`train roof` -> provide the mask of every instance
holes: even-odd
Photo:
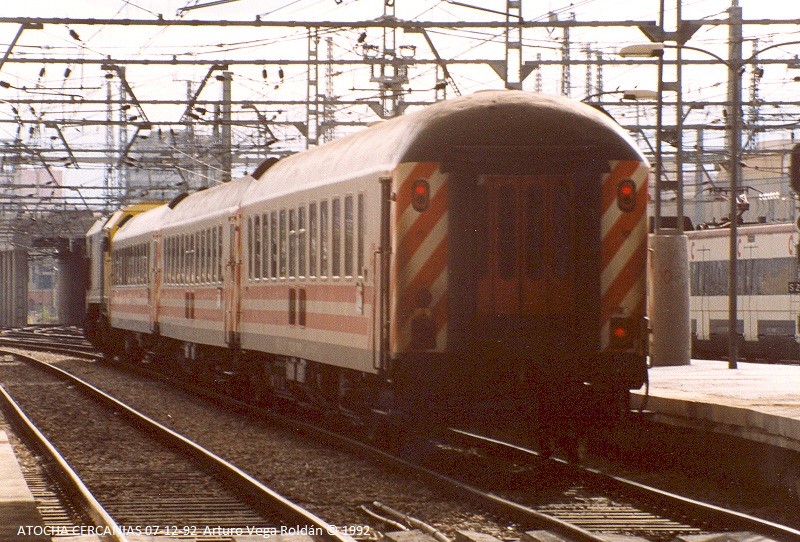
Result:
[[[126,240],[143,236],[149,236],[159,229],[156,225],[161,224],[164,218],[170,211],[166,203],[145,212],[135,215],[124,223],[118,230],[114,238],[115,244],[125,243]]]
[[[797,231],[794,223],[775,223],[773,224],[746,224],[737,226],[737,235],[760,235],[782,233],[793,233]],[[730,230],[727,226],[720,228],[714,228],[699,230],[695,230],[686,232],[688,239],[703,239],[723,237],[726,238],[730,237]]]
[[[168,213],[163,216],[163,227],[167,229],[174,227],[179,227],[184,224],[197,222],[200,217],[204,220],[209,220],[219,217],[226,217],[235,213],[241,202],[243,195],[254,181],[252,177],[246,176],[235,180],[193,193],[183,199]]]
[[[368,174],[390,175],[399,163],[419,161],[446,161],[448,149],[464,149],[467,154],[474,148],[496,149],[501,147],[522,149],[529,153],[547,151],[567,160],[569,151],[582,146],[603,149],[604,160],[645,159],[625,130],[605,114],[588,105],[561,97],[522,91],[500,90],[478,92],[474,94],[436,103],[414,112],[394,118],[304,152],[284,158],[262,173],[245,196],[245,205],[300,190]]]
[[[129,215],[134,216],[160,206],[164,202],[138,202],[140,203],[130,204],[114,211],[111,215],[103,216],[93,223],[86,235],[88,237],[95,235],[103,231],[112,231],[120,222],[125,216]]]

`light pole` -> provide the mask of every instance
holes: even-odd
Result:
[[[729,210],[730,218],[728,292],[728,310],[729,368],[736,369],[737,365],[740,330],[738,324],[737,306],[738,286],[738,232],[739,196],[742,174],[741,165],[741,99],[743,66],[755,59],[758,54],[770,49],[787,45],[800,44],[800,40],[771,45],[755,52],[746,60],[742,60],[742,11],[736,0],[729,9],[729,57],[727,61],[715,53],[700,48],[684,45],[676,46],[654,43],[624,47],[618,54],[625,56],[658,56],[660,67],[663,62],[663,48],[676,48],[695,51],[711,56],[728,69],[728,104],[726,114],[729,126],[728,134],[730,187]],[[656,187],[656,213],[660,212],[660,198]],[[658,187],[658,171],[660,151],[658,146],[657,159],[656,186]],[[682,112],[678,111],[678,118],[682,121]]]
[[[651,311],[650,316],[652,327],[651,366],[690,365],[691,351],[691,331],[689,293],[689,270],[687,240],[683,230],[683,201],[682,162],[680,152],[682,119],[679,71],[677,81],[665,83],[663,79],[663,43],[623,47],[619,52],[620,56],[627,57],[655,56],[658,60],[658,81],[656,115],[654,190],[654,225],[651,240]],[[665,90],[676,91],[676,128],[678,139],[676,143],[679,152],[676,156],[678,171],[676,185],[678,195],[675,223],[666,225],[662,217],[663,159],[662,152],[663,126],[663,94]]]

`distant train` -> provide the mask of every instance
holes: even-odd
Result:
[[[800,278],[798,274],[797,244],[800,238],[793,224],[741,225],[737,230],[737,330],[740,354],[748,358],[772,360],[799,359],[800,355],[797,341],[800,312]],[[725,357],[728,351],[728,280],[730,253],[730,232],[728,228],[688,231],[689,254],[691,281],[691,319],[694,357]]]
[[[646,221],[648,164],[621,127],[593,108],[566,99],[518,91],[487,91],[442,102],[279,161],[266,161],[254,174],[150,208],[124,208],[88,233],[96,295],[90,296],[87,332],[107,354],[136,362],[145,355],[197,379],[212,375],[255,401],[287,396],[365,416],[395,415],[422,420],[462,420],[491,412],[529,412],[533,424],[543,424],[550,413],[608,417],[627,410],[629,390],[641,387],[646,379],[647,328],[645,310],[647,242]]]

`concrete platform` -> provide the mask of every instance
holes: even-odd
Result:
[[[650,387],[646,405],[655,421],[690,427],[698,427],[800,452],[800,366],[738,362],[738,369],[729,369],[727,361],[692,360],[689,366],[654,367],[649,370]],[[644,388],[634,393],[631,404],[636,409],[644,400]]]
[[[25,533],[25,529],[43,525],[42,519],[36,506],[35,500],[27,485],[18,462],[5,431],[0,431],[0,540],[30,541],[35,540],[49,540],[49,538],[40,536],[20,534],[21,527]]]

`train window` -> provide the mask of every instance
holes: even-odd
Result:
[[[574,248],[572,221],[572,210],[570,188],[570,183],[566,180],[560,180],[557,184],[553,198],[553,236],[558,241],[553,256],[554,272],[557,277],[567,277],[571,272],[575,260],[573,256]]]
[[[249,248],[250,256],[248,259],[248,276],[251,280],[254,275],[254,262],[252,256],[253,247],[254,243],[253,232],[253,221],[252,217],[248,218],[247,225],[247,232]]]
[[[264,213],[261,218],[262,224],[262,268],[260,278],[268,278],[270,266],[270,255],[269,232],[269,217],[267,213]]]
[[[177,270],[176,284],[183,284],[184,264],[184,258],[185,236],[182,234],[178,236],[177,247],[178,252],[177,257],[177,265],[176,272]]]
[[[187,234],[183,236],[183,261],[182,265],[183,267],[182,284],[190,284],[191,280],[191,234]]]
[[[355,227],[354,220],[354,203],[352,195],[347,195],[344,201],[344,273],[346,277],[351,278],[353,274],[354,244],[354,231]]]
[[[280,278],[286,278],[287,266],[287,216],[286,209],[281,209],[279,215],[279,274]]]
[[[200,283],[204,282],[203,270],[204,268],[204,230],[199,230],[195,235],[195,282]]]
[[[213,262],[213,246],[211,243],[211,228],[206,228],[206,281],[210,283],[214,282],[214,268],[210,266]]]
[[[262,249],[261,228],[260,215],[258,215],[253,218],[253,229],[254,241],[251,254],[251,258],[253,261],[253,278],[261,278],[261,257]]]
[[[217,261],[216,272],[218,282],[223,282],[223,247],[222,230],[222,226],[217,226],[217,233],[216,237],[217,241],[216,246],[217,251],[217,255],[216,259]]]
[[[508,184],[499,187],[498,196],[498,272],[500,277],[507,280],[515,277],[516,259],[516,209],[515,186]]]
[[[542,186],[538,184],[532,184],[527,187],[526,202],[526,241],[525,245],[526,255],[526,271],[529,278],[536,279],[540,278],[542,273],[544,226],[544,203]]]
[[[189,284],[193,284],[196,283],[196,269],[197,271],[196,262],[196,233],[194,233],[189,235],[189,239],[188,254],[188,266],[187,275]]]
[[[163,255],[164,261],[163,266],[164,270],[165,282],[171,284],[173,279],[172,274],[173,270],[172,259],[172,248],[173,240],[171,236],[165,240],[164,252]]]
[[[172,262],[172,237],[170,237],[165,240],[164,252],[163,255],[164,260],[163,267],[164,269],[165,283],[170,284],[172,283],[172,273],[173,269]]]
[[[172,256],[173,260],[173,284],[178,284],[179,276],[179,259],[180,255],[179,248],[180,241],[178,236],[173,237],[173,248],[172,246],[173,254]]]
[[[203,283],[203,244],[204,234],[203,230],[200,230],[195,233],[195,283]]]
[[[306,251],[307,245],[306,238],[307,240],[306,223],[306,209],[304,205],[298,208],[298,277],[305,277],[306,273]]]
[[[328,276],[328,252],[329,248],[328,243],[328,200],[324,200],[320,202],[320,276],[324,278]]]
[[[271,236],[270,239],[270,278],[274,279],[277,278],[278,250],[278,241],[277,212],[272,210],[270,221]]]
[[[163,242],[162,259],[158,262],[162,270],[162,282],[168,285],[169,281],[169,238],[164,238]],[[155,253],[158,254],[157,250]]]
[[[363,278],[364,272],[365,240],[365,226],[366,228],[365,218],[364,193],[358,193],[358,204],[357,246],[357,272],[358,276]]]
[[[212,251],[212,233],[210,227],[200,231],[201,246],[200,251],[201,280],[206,283],[211,283],[213,279],[213,275],[212,260],[213,256]]]
[[[316,277],[317,271],[318,232],[317,217],[317,207],[315,202],[310,203],[308,211],[309,217],[309,277]]]
[[[331,217],[332,227],[331,243],[332,277],[339,278],[341,271],[341,234],[342,226],[341,222],[342,218],[341,213],[341,200],[335,197],[332,201]]]
[[[298,243],[297,232],[297,212],[294,208],[289,210],[289,228],[288,259],[289,277],[294,278],[297,276],[296,269]]]

